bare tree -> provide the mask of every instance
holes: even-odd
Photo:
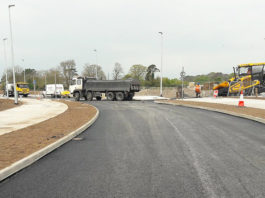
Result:
[[[123,68],[122,68],[120,63],[116,62],[114,66],[113,73],[112,73],[114,81],[115,80],[121,79],[123,72]]]
[[[68,61],[64,61],[60,63],[61,71],[62,69],[62,73],[64,80],[64,84],[67,86],[65,87],[69,87],[70,82],[72,78],[76,73],[76,64],[74,60],[66,60]]]
[[[86,63],[84,66],[84,68],[82,74],[83,76],[90,77],[97,77],[95,76],[99,77],[97,78],[101,80],[106,80],[106,76],[104,72],[101,67],[101,66],[93,64],[93,65],[88,64],[90,63]],[[97,71],[97,75],[96,74]]]

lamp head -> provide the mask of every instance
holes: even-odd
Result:
[[[13,7],[16,5],[14,4],[10,5],[9,4],[8,8]]]

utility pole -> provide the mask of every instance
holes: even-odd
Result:
[[[25,73],[25,66],[24,69],[24,82],[26,82]],[[23,63],[23,67],[24,65],[24,59],[21,59]]]
[[[56,77],[56,70],[55,73],[55,98],[57,98],[56,91],[57,91],[56,80],[57,80]]]
[[[182,100],[184,97],[184,89],[183,91],[184,83],[184,78],[185,76],[184,67],[182,67],[182,70],[180,74],[182,82]]]
[[[46,73],[45,75],[45,90],[46,88]]]
[[[36,80],[34,78],[34,74],[33,76],[33,80],[34,92],[34,96],[36,94],[35,90],[36,84]]]
[[[16,6],[14,5],[9,5],[8,7],[9,15],[9,19],[10,31],[10,35],[11,51],[11,64],[13,68],[13,78],[14,94],[14,103],[17,104],[18,104],[18,94],[16,90],[16,86],[15,71],[14,55],[13,40],[12,29],[11,16],[10,12],[10,8]]]
[[[95,63],[96,67],[96,73],[95,71],[96,74],[95,76],[97,81],[98,77],[98,73],[97,69],[98,63],[98,57],[97,50],[95,48],[94,50],[96,57],[96,65]]]
[[[6,44],[7,38],[5,38],[3,39],[4,53],[4,58],[6,70],[6,94],[7,98],[9,98],[8,85],[8,77],[7,73],[8,69],[6,68],[8,68],[7,63],[6,48]]]
[[[162,74],[163,64],[163,32],[159,32],[160,35],[161,33],[161,64],[160,75],[161,73],[160,78],[160,96],[162,97],[163,96],[162,87],[163,73]]]

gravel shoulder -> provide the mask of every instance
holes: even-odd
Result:
[[[38,124],[34,125],[6,134],[0,136],[0,169],[4,168],[21,159],[37,151],[54,142],[75,130],[85,124],[95,116],[97,112],[96,108],[90,105],[86,104],[68,101],[59,101],[68,105],[68,109],[63,113],[55,117],[42,122]]]
[[[11,108],[18,107],[16,106],[23,104],[19,101],[18,105],[15,105],[13,100],[7,99],[0,99],[0,111],[3,111]]]
[[[236,113],[239,114],[246,115],[263,119],[265,119],[265,109],[261,109],[249,107],[240,107],[232,105],[223,104],[211,103],[203,102],[199,102],[180,100],[174,100],[160,101],[162,100],[158,101],[163,103],[170,104],[181,105],[185,106],[186,105],[196,107],[203,107],[221,110],[223,111]]]

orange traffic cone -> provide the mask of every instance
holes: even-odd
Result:
[[[244,107],[244,103],[243,94],[243,90],[241,90],[240,97],[238,105],[238,107]]]

